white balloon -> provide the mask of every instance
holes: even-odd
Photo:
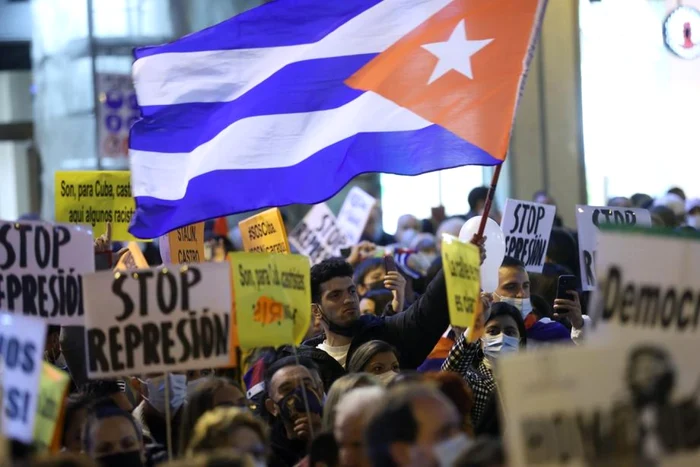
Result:
[[[490,293],[495,291],[498,286],[498,271],[503,261],[505,254],[505,236],[499,225],[492,219],[488,218],[483,234],[486,238],[485,246],[486,254],[486,258],[480,269],[481,273],[481,287],[484,292]],[[478,231],[482,216],[478,216],[470,219],[463,225],[460,231],[459,237],[460,241],[469,242]]]

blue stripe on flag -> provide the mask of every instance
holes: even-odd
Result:
[[[145,118],[137,122],[131,127],[130,148],[139,150],[170,153],[189,152],[213,138],[232,123],[247,117],[265,115],[318,111],[337,108],[355,99],[365,92],[347,87],[343,82],[377,55],[375,54],[358,55],[312,60],[293,63],[283,68],[266,80],[237,99],[231,102],[197,103],[141,107]]]
[[[135,59],[163,53],[190,52],[216,50],[226,50],[283,46],[313,43],[321,39],[346,22],[380,2],[382,0],[276,0],[240,14],[211,27],[184,37],[171,43],[134,49]]]
[[[334,195],[350,180],[361,173],[378,172],[408,175],[466,165],[496,165],[501,163],[479,148],[436,125],[415,131],[376,133],[362,133],[325,148],[299,164],[289,167],[255,170],[224,170],[207,173],[190,180],[185,197],[179,200],[166,201],[150,197],[136,197],[136,214],[129,231],[138,238],[154,238],[166,232],[191,223],[249,210],[298,203],[311,204],[321,202]]]

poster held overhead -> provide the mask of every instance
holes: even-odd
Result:
[[[599,207],[580,205],[576,205],[576,217],[578,232],[580,275],[583,291],[589,291],[594,290],[596,286],[595,264],[598,245],[599,226],[605,224],[618,225],[632,227],[636,226],[651,227],[651,216],[648,210],[637,208]]]
[[[230,343],[230,316],[231,296],[229,266],[226,262],[212,263],[181,266],[167,265],[162,267],[125,272],[100,272],[84,277],[85,287],[87,369],[89,378],[110,378],[138,374],[159,373],[229,366],[234,358]]]
[[[204,240],[204,222],[200,222],[173,230],[159,239],[159,248],[163,264],[176,264],[197,263],[205,261]]]
[[[3,396],[2,429],[4,436],[29,444],[33,441],[35,418],[38,409],[39,387],[42,369],[42,361],[46,335],[47,324],[45,320],[13,313],[0,312],[0,353],[2,357],[2,390]]]
[[[239,222],[239,228],[243,245],[245,251],[251,252],[270,253],[289,253],[290,250],[285,227],[280,210],[277,208],[272,208],[250,217]]]
[[[336,218],[326,204],[322,203],[314,206],[289,235],[289,242],[299,253],[309,257],[312,264],[316,264],[328,258],[340,256],[340,250],[347,242],[346,237]]]
[[[366,224],[377,201],[375,198],[357,186],[353,186],[350,190],[343,203],[337,217],[337,221],[346,236],[346,247],[357,244],[360,240]]]
[[[556,207],[549,205],[508,198],[506,202],[501,223],[501,227],[505,236],[506,249],[505,255],[522,261],[526,266],[528,272],[541,273],[545,262],[547,249],[556,212]]]
[[[87,227],[65,224],[53,224],[33,221],[11,222],[0,221],[0,309],[25,315],[35,316],[45,320],[50,324],[66,326],[83,324],[83,307],[82,278],[84,274],[93,272],[95,267],[92,232]]]
[[[480,292],[480,256],[479,249],[475,244],[461,242],[458,238],[445,235],[442,240],[442,247],[441,251],[446,283],[450,324],[456,326],[464,328],[474,328],[474,321],[481,307]]]

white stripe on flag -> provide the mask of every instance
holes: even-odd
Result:
[[[237,121],[225,129],[211,140],[199,146],[190,153],[167,153],[133,150],[129,153],[132,178],[132,188],[134,196],[149,196],[165,200],[176,200],[184,197],[189,180],[200,175],[217,170],[245,169],[250,170],[292,166],[301,162],[326,147],[362,132],[412,131],[428,127],[432,123],[373,92],[366,92],[351,102],[335,109],[304,113],[270,115],[251,117]]]
[[[267,79],[278,70],[291,63],[306,60],[382,52],[453,0],[385,0],[352,19],[316,43],[282,47],[178,53],[166,53],[149,56],[136,61],[133,66],[133,79],[139,102],[141,106],[164,105],[199,102],[226,102],[234,100]]]

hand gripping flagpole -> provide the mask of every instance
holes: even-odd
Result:
[[[483,238],[483,234],[489,215],[499,178],[502,166],[505,161],[498,165],[497,165],[494,171],[484,207],[484,211],[482,217],[478,230],[475,236],[477,242]]]

